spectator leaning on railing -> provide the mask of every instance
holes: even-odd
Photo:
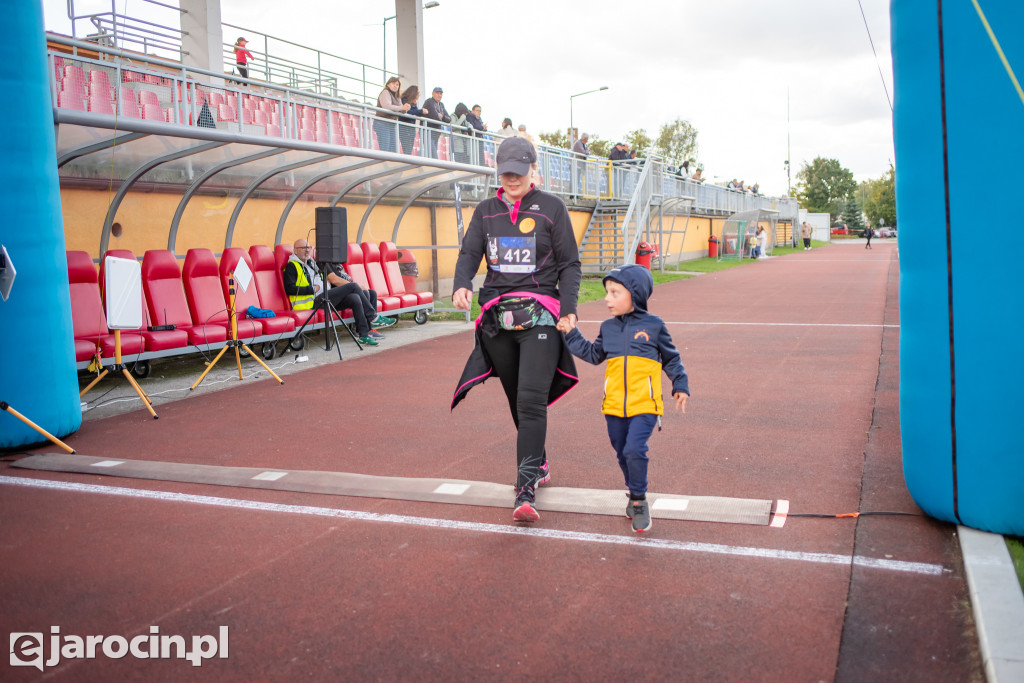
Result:
[[[377,113],[378,119],[374,120],[373,127],[376,134],[380,150],[384,151],[395,152],[397,118],[396,114]],[[397,77],[390,77],[378,98],[377,108],[403,114],[409,110],[410,105],[402,103],[399,93],[401,89],[401,80]]]
[[[418,122],[418,117],[422,117],[422,109],[418,106],[419,94],[419,88],[415,85],[410,85],[402,94],[401,99],[402,103],[409,105],[406,115],[398,117],[401,123],[399,129],[399,135],[403,151],[407,154],[412,154],[415,142],[416,126]]]
[[[443,92],[442,87],[434,87],[431,98],[425,101],[422,110],[423,116],[427,121],[427,126],[434,130],[428,131],[428,156],[437,157],[437,143],[440,138],[440,130],[443,123],[451,123],[451,118],[442,102]]]
[[[453,132],[452,149],[455,161],[461,163],[469,163],[469,146],[470,142],[466,136],[471,135],[473,130],[468,121],[469,109],[464,103],[460,102],[456,106],[451,120]]]
[[[588,157],[591,153],[587,144],[589,137],[588,133],[584,132],[577,141],[573,144],[572,151],[579,156],[584,157]]]
[[[609,154],[609,160],[614,161],[619,161],[629,159],[629,153],[625,144],[621,142],[617,142]]]

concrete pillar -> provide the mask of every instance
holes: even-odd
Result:
[[[181,16],[182,46],[182,62],[186,65],[224,74],[225,69],[220,0],[180,0]]]
[[[435,86],[424,83],[424,54],[422,24],[422,0],[395,0],[397,29],[397,55],[398,61],[397,72],[402,75],[403,89],[414,84],[419,86],[421,101],[430,95],[430,90]]]

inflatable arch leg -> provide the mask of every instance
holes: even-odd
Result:
[[[1024,363],[1022,359],[1024,270],[1017,259],[1024,249],[1024,234],[1017,214],[1021,163],[1024,158],[1024,61],[1024,4],[1017,0],[894,0],[891,7],[895,90],[896,192],[900,256],[901,373],[900,402],[904,469],[907,485],[917,504],[934,517],[998,533],[1024,535],[1024,429],[1020,428],[1024,401]]]
[[[0,359],[0,399],[51,433],[61,437],[76,431],[81,425],[64,237],[56,162],[56,150],[49,76],[43,38],[42,5],[37,1],[10,3],[7,12],[7,38],[0,42],[0,88],[6,104],[0,111],[0,202],[5,212],[0,238],[17,272],[8,301],[0,301],[0,329],[5,337]],[[0,411],[0,448],[8,449],[47,441],[45,437],[6,411]]]

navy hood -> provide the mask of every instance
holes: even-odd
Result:
[[[647,313],[647,302],[653,291],[653,277],[649,269],[643,266],[632,264],[628,264],[611,270],[602,280],[603,285],[608,279],[613,280],[624,286],[631,295],[635,311]]]

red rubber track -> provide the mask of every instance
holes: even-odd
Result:
[[[627,519],[543,511],[534,528],[621,537],[632,542],[624,545],[548,537],[239,509],[0,484],[1,623],[7,632],[61,630],[61,634],[139,635],[158,625],[162,634],[203,635],[230,628],[230,658],[205,661],[200,669],[180,660],[107,659],[73,660],[46,671],[58,680],[398,680],[554,680],[891,681],[984,680],[953,526],[923,517],[790,518],[783,528],[657,520],[647,534],[634,534]],[[853,246],[829,246],[657,287],[649,308],[667,321],[692,381],[687,415],[669,414],[652,439],[651,489],[657,492],[790,500],[792,512],[917,511],[901,479],[898,410],[898,268],[894,244],[876,243],[872,252]],[[473,338],[466,332],[288,375],[283,387],[269,379],[161,405],[157,422],[144,410],[86,423],[66,441],[81,454],[194,463],[512,482],[515,471],[512,423],[497,380],[476,389],[453,414],[447,407]],[[550,411],[548,445],[553,485],[612,489],[623,486],[599,411],[603,369],[579,363],[582,383]],[[512,527],[510,510],[143,481],[19,470],[3,464],[1,475]],[[940,575],[707,551],[712,545],[942,565]],[[582,331],[592,339],[607,309],[597,301],[581,307]],[[4,680],[38,679],[38,669],[2,666]],[[656,547],[656,539],[696,544]]]

